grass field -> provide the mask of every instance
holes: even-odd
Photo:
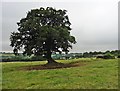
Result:
[[[2,75],[2,88],[5,89],[117,89],[118,87],[118,60],[116,59],[96,59],[84,58],[80,58],[82,59],[64,60],[57,60],[58,62],[65,63],[72,63],[76,61],[78,63],[83,65],[75,67],[66,68],[58,69],[37,70],[21,70],[24,66],[41,65],[46,63],[46,61],[38,62],[40,61],[34,62],[11,62],[1,63],[2,65],[3,74]]]

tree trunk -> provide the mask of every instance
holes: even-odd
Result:
[[[46,56],[48,63],[48,64],[57,63],[54,59],[53,60],[51,56],[52,54],[51,49],[53,42],[52,38],[53,37],[49,36],[46,41],[46,47],[47,51]]]
[[[47,58],[48,64],[54,63],[58,63],[51,57],[52,52],[51,51],[47,51],[46,58]]]

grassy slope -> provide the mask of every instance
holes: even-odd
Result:
[[[78,61],[81,63],[85,63],[86,65],[78,67],[66,68],[61,69],[43,70],[36,70],[28,71],[18,70],[19,68],[20,67],[28,65],[44,64],[46,62],[20,62],[6,63],[2,63],[3,69],[3,89],[9,89],[7,88],[14,89],[53,89],[92,89],[117,89],[118,83],[118,60],[116,59],[106,60],[80,59],[78,60],[70,60],[66,61],[62,60],[57,60],[60,62],[65,62],[65,63],[69,62]]]

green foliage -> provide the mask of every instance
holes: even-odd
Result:
[[[58,49],[61,48],[63,52],[68,52],[69,50],[67,49],[72,48],[71,44],[74,43],[72,44],[76,43],[75,38],[76,37],[71,36],[70,33],[71,28],[70,27],[71,24],[67,15],[66,14],[67,11],[65,10],[60,10],[62,9],[57,10],[51,7],[44,8],[42,7],[39,9],[32,9],[32,10],[28,12],[26,17],[21,19],[20,22],[16,23],[18,24],[18,32],[12,32],[10,37],[11,45],[14,49],[14,52],[17,56],[18,51],[16,50],[20,50],[22,47],[25,51],[22,53],[25,54],[29,55],[33,54],[39,56],[44,54],[47,57],[45,58],[49,58],[50,57],[52,52],[62,52]]]
[[[68,59],[83,58],[93,58],[97,57],[95,58],[109,59],[120,58],[120,51],[119,50],[115,50],[113,51],[99,52],[94,51],[96,52],[90,52],[80,53],[76,53],[62,54],[52,54],[52,58],[56,60],[59,59]],[[1,53],[0,56],[3,62],[6,61],[35,61],[46,60],[46,58],[44,58],[41,56],[26,56],[28,55],[23,56],[20,52],[17,56],[16,54],[16,58],[15,55],[12,53]]]
[[[120,50],[116,50],[110,51],[108,50],[104,52],[98,51],[100,52],[93,51],[95,52],[87,52],[83,53],[83,57],[85,58],[89,57],[88,58],[92,57],[96,57],[96,55],[98,59],[99,57],[102,58],[109,58],[107,59],[111,58],[109,59],[117,57],[120,55]],[[102,55],[100,56],[97,55]]]
[[[89,58],[93,56],[91,53],[85,52],[84,54],[83,52],[83,57],[86,58],[88,57]]]
[[[32,56],[30,60],[36,61],[40,60],[39,61],[47,60],[43,57],[41,56]]]
[[[5,53],[1,56],[1,58],[3,62],[7,62],[20,61],[38,61],[47,60],[42,56],[32,56],[34,55],[30,56],[24,56],[21,54],[16,55],[12,54],[12,53],[8,55],[9,54]]]
[[[17,56],[5,57],[1,59],[3,60],[1,61],[6,62],[19,61],[30,61],[31,59],[32,58],[28,56],[24,56],[18,55]]]
[[[103,58],[106,59],[115,59],[115,56],[109,53],[108,53],[106,54],[105,54]]]
[[[120,58],[120,55],[118,55],[117,58]]]

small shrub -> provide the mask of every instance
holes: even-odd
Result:
[[[114,56],[110,54],[105,54],[103,58],[106,59],[115,59],[115,56]]]
[[[104,58],[104,56],[97,56],[97,58]]]
[[[31,59],[33,61],[41,61],[45,60],[45,58],[41,56],[32,56]]]
[[[120,58],[120,55],[118,55],[117,58]]]

